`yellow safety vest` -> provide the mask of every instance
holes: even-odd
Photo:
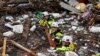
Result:
[[[55,50],[60,51],[65,51],[63,52],[68,51],[71,49],[69,47],[63,46],[61,47],[59,47]]]
[[[57,37],[60,37],[64,35],[60,32],[59,32],[58,33],[57,32],[55,36]]]
[[[39,20],[39,25],[44,26],[48,26],[47,21],[48,20],[42,19]]]
[[[51,26],[53,24],[54,20],[50,21],[48,21],[48,24]]]
[[[75,47],[74,43],[70,43],[69,47],[72,52],[75,48]]]

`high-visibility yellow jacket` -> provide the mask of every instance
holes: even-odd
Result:
[[[65,51],[63,52],[68,51],[71,49],[69,47],[63,46],[61,47],[56,48],[57,51]]]
[[[58,32],[54,35],[57,37],[60,37],[64,35],[60,32]]]
[[[42,19],[39,20],[39,25],[44,26],[48,26],[47,21],[48,20]]]
[[[49,22],[48,20],[48,24],[51,26],[54,22],[54,20],[50,20]]]
[[[75,48],[75,47],[74,43],[70,43],[69,47],[72,52]]]

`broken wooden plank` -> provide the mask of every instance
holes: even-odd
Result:
[[[7,38],[5,36],[3,44],[2,56],[6,56],[6,48]]]
[[[12,40],[10,40],[11,43],[17,47],[23,50],[28,52],[34,56],[38,56],[35,54],[36,53],[23,46],[16,42]]]

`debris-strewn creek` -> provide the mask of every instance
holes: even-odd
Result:
[[[38,0],[0,0],[0,56],[100,56],[100,0],[40,0],[42,1]]]

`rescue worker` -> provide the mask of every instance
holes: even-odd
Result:
[[[75,46],[73,42],[73,36],[69,35],[64,35],[62,39],[63,42],[65,43],[69,42],[69,44],[70,42],[69,47],[72,52],[75,48]]]
[[[47,20],[49,17],[49,15],[44,16],[42,19],[39,20],[39,25],[41,26],[48,27],[48,23]]]
[[[54,19],[49,17],[47,20],[48,21],[49,29],[54,22]]]
[[[67,35],[63,36],[62,41],[62,46],[61,47],[57,47],[56,50],[61,51],[73,51],[75,47],[72,41],[73,41],[71,36],[65,36]]]
[[[61,51],[65,52],[70,50],[69,46],[70,42],[67,42],[65,45],[65,42],[62,42],[62,45],[56,48],[57,51]]]
[[[62,45],[62,38],[63,34],[59,28],[54,32],[52,34],[54,38],[55,39],[53,39],[56,44],[56,48],[57,47]]]

